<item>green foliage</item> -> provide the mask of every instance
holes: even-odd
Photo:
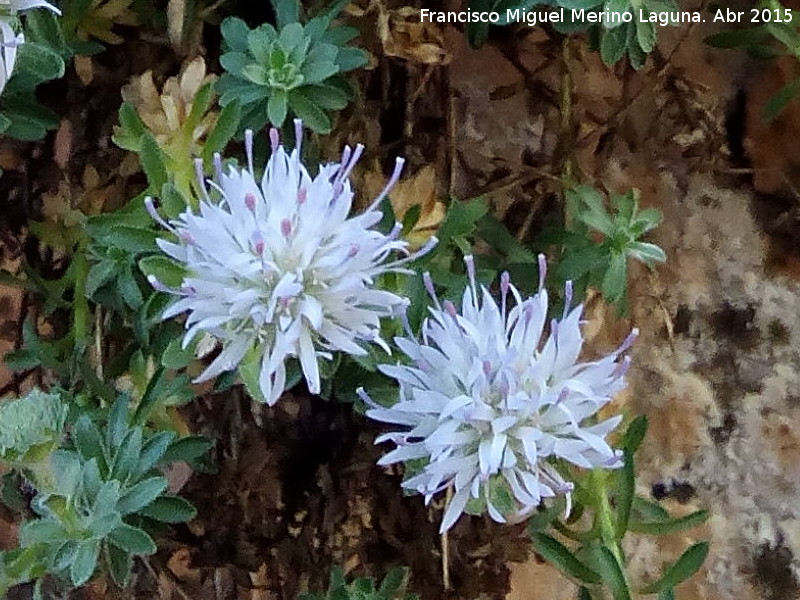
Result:
[[[41,460],[41,454],[46,454],[60,443],[68,409],[58,394],[45,393],[37,389],[17,399],[0,402],[0,460],[17,465],[24,465],[28,462]]]
[[[0,132],[14,138],[27,141],[41,139],[47,131],[56,127],[58,119],[54,112],[38,103],[36,97],[36,89],[40,84],[63,77],[65,70],[65,62],[71,55],[57,22],[57,17],[47,10],[31,10],[24,15],[23,31],[25,36],[25,43],[18,49],[16,61],[12,75],[0,97]]]
[[[470,0],[470,10],[487,13],[492,11],[501,15],[497,25],[506,25],[513,22],[507,18],[509,14],[519,17],[526,12],[540,8],[544,10],[563,10],[564,22],[553,22],[554,29],[564,34],[587,32],[592,43],[600,52],[604,63],[610,66],[615,64],[627,56],[630,63],[637,70],[643,67],[648,56],[655,47],[657,39],[657,27],[672,13],[679,12],[679,7],[674,0]],[[468,30],[470,43],[474,46],[481,46],[487,40],[489,23],[470,23]],[[572,17],[582,13],[582,19]]]
[[[363,577],[357,578],[348,584],[345,579],[343,570],[337,566],[331,571],[329,587],[325,595],[309,594],[301,594],[298,600],[416,600],[417,596],[407,591],[409,575],[407,567],[396,567],[390,570],[379,585],[371,578]]]
[[[529,521],[528,527],[534,549],[541,557],[581,586],[579,595],[580,599],[605,598],[603,590],[608,590],[613,600],[629,600],[635,593],[660,594],[662,598],[673,597],[675,587],[695,574],[700,568],[708,552],[708,542],[700,542],[691,546],[673,563],[666,566],[658,580],[633,587],[626,574],[626,561],[622,548],[622,540],[630,533],[660,535],[697,526],[706,520],[709,515],[703,510],[681,518],[671,519],[665,509],[658,504],[636,496],[633,489],[635,466],[634,455],[645,435],[647,423],[644,417],[638,417],[630,423],[622,439],[625,461],[624,467],[614,471],[595,469],[587,480],[578,481],[573,497],[572,517],[565,522],[560,522],[559,517],[563,512],[563,504],[557,503],[533,516]],[[576,523],[588,523],[588,528],[578,528]]]
[[[345,27],[331,27],[331,16],[313,18],[304,25],[297,21],[297,11],[279,10],[279,31],[268,23],[251,30],[240,18],[229,17],[223,21],[221,29],[224,39],[224,51],[220,60],[225,71],[217,85],[223,107],[237,101],[242,107],[241,129],[261,129],[268,122],[277,127],[282,125],[290,113],[304,120],[305,125],[320,133],[328,133],[331,128],[330,111],[343,109],[352,97],[352,90],[342,74],[366,64],[366,54],[359,49],[345,45],[357,35],[357,30]]]
[[[794,11],[784,7],[778,0],[765,0],[758,3],[761,12],[757,24],[746,27],[724,30],[707,38],[706,43],[712,46],[725,49],[744,48],[751,57],[764,60],[788,55],[800,60],[800,11]],[[768,99],[762,109],[762,118],[769,123],[775,120],[782,112],[800,93],[800,79],[795,79],[790,81]],[[765,19],[765,15],[769,15],[769,20]]]
[[[610,212],[603,194],[588,186],[576,186],[566,192],[568,227],[564,230],[547,234],[544,240],[563,244],[563,251],[558,264],[557,271],[561,278],[573,281],[580,296],[588,285],[600,289],[607,301],[614,303],[623,311],[627,300],[627,265],[630,258],[641,261],[650,266],[657,262],[662,262],[667,258],[662,249],[651,243],[641,241],[642,237],[657,226],[662,220],[662,212],[652,208],[639,211],[638,193],[635,189],[625,194],[611,194],[609,198],[611,207]]]
[[[69,424],[70,442],[54,449],[61,439],[53,434],[64,426],[66,404],[59,395],[37,393],[0,405],[1,415],[13,424],[26,410],[31,417],[23,432],[15,434],[18,445],[3,453],[4,461],[12,451],[14,457],[24,457],[26,461],[12,460],[11,465],[20,469],[37,490],[31,506],[37,518],[25,522],[20,529],[20,548],[0,555],[3,564],[0,589],[5,590],[12,584],[38,578],[48,572],[76,587],[86,583],[103,564],[117,584],[125,585],[129,579],[134,557],[155,553],[156,546],[149,532],[159,523],[180,523],[192,519],[197,511],[185,499],[167,493],[168,482],[159,469],[175,460],[193,460],[209,446],[188,443],[169,431],[152,432],[131,420],[128,410],[129,398],[121,394],[108,411],[95,412],[80,410],[73,414]],[[35,446],[41,450],[37,462],[31,463],[28,448]]]

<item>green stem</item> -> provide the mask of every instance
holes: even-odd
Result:
[[[625,574],[625,564],[618,538],[614,512],[609,501],[608,486],[608,471],[601,469],[594,469],[590,474],[589,480],[595,500],[595,525],[599,530],[601,539],[606,547],[612,552],[623,574]]]
[[[86,253],[88,243],[88,239],[85,235],[78,244],[73,259],[73,264],[75,279],[75,283],[73,303],[73,335],[75,347],[78,352],[82,352],[86,348],[90,313],[88,300],[86,296],[86,285],[89,269]]]

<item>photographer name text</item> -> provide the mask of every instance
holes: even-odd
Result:
[[[552,10],[530,11],[519,9],[508,9],[502,12],[494,11],[435,11],[427,9],[420,9],[420,22],[439,23],[486,23],[500,25],[511,23],[525,23],[531,27],[548,23],[558,23],[575,22],[592,24],[611,25],[635,22],[649,22],[664,26],[685,23],[701,23],[709,20],[716,23],[783,23],[790,23],[792,18],[790,9],[751,9],[747,12],[728,9],[718,9],[710,13],[703,13],[699,11],[671,11],[657,12],[638,9],[638,20],[633,10],[623,12],[601,11],[586,9],[567,9],[560,7]]]

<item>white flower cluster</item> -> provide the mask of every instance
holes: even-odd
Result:
[[[0,92],[1,94],[13,73],[16,61],[17,51],[24,43],[24,34],[15,32],[18,12],[35,8],[46,8],[59,15],[61,14],[58,8],[43,0],[0,0],[0,46],[2,50],[0,54]]]
[[[451,488],[452,494],[441,524],[441,532],[448,530],[465,510],[486,510],[498,523],[527,515],[545,499],[561,494],[569,495],[573,487],[552,463],[555,458],[585,468],[621,466],[621,453],[612,449],[604,439],[622,420],[620,415],[593,425],[584,425],[624,387],[624,377],[631,359],[622,356],[638,334],[635,329],[615,352],[595,362],[579,362],[583,341],[580,329],[582,306],[570,309],[571,285],[567,284],[566,305],[562,319],[550,321],[549,334],[545,334],[549,300],[544,286],[545,262],[541,255],[539,293],[524,300],[504,272],[500,284],[500,306],[485,287],[478,289],[472,256],[465,259],[471,283],[464,292],[460,314],[452,302],[439,303],[429,275],[425,273],[425,284],[435,304],[422,326],[421,342],[412,336],[396,339],[397,346],[412,360],[412,365],[383,365],[380,370],[400,383],[400,401],[391,407],[378,406],[360,389],[361,397],[373,407],[366,414],[381,422],[402,426],[403,430],[382,435],[376,442],[391,441],[398,446],[379,461],[382,465],[410,461],[403,487],[424,494],[427,503],[437,493]],[[494,506],[498,497],[505,497],[514,505],[511,511]],[[516,303],[509,311],[506,307],[509,292]]]
[[[348,178],[364,149],[346,147],[340,163],[324,164],[312,179],[300,159],[301,121],[295,121],[297,146],[288,154],[279,143],[277,130],[270,131],[272,154],[259,184],[255,181],[252,153],[252,131],[246,135],[247,168],[223,170],[220,156],[215,156],[216,180],[210,184],[222,197],[220,202],[211,201],[202,174],[202,161],[198,166],[200,183],[205,195],[200,202],[198,215],[189,210],[170,223],[163,221],[148,198],[147,204],[152,216],[175,236],[174,241],[158,240],[161,250],[185,267],[188,273],[180,289],[170,289],[151,277],[153,287],[181,296],[163,315],[165,319],[188,311],[184,348],[201,332],[207,332],[222,343],[222,351],[196,381],[206,381],[227,370],[233,370],[243,362],[259,361],[259,390],[269,405],[277,402],[286,384],[286,359],[298,356],[310,392],[320,393],[319,357],[330,359],[334,350],[360,356],[367,352],[358,341],[374,342],[389,350],[380,337],[380,319],[402,312],[408,300],[374,287],[376,278],[389,271],[405,271],[403,265],[433,246],[435,239],[417,255],[407,255],[407,243],[399,238],[400,224],[387,235],[374,228],[383,217],[378,205],[398,179],[404,161],[398,159],[394,173],[381,194],[364,212],[350,218],[354,195]],[[389,260],[396,251],[406,253],[404,258]]]

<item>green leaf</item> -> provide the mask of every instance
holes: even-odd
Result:
[[[627,26],[623,25],[609,30],[603,29],[601,35],[601,43],[600,47],[601,57],[604,63],[608,66],[612,66],[618,62],[624,55],[627,47]]]
[[[170,444],[172,443],[175,437],[175,433],[168,431],[161,431],[151,436],[143,445],[134,477],[138,478],[144,475],[156,466],[157,462],[162,458]]]
[[[219,114],[215,127],[207,137],[203,149],[203,158],[206,163],[211,161],[215,152],[222,151],[227,144],[233,137],[238,129],[240,118],[241,106],[239,101],[233,101],[222,108]]]
[[[635,24],[637,41],[639,46],[643,52],[648,53],[652,52],[656,43],[656,27],[655,23],[641,21],[637,19]]]
[[[82,585],[87,582],[94,572],[96,567],[100,548],[100,540],[85,540],[78,543],[77,550],[73,561],[70,567],[70,577],[73,584],[77,587]]]
[[[359,48],[349,47],[339,48],[339,52],[336,59],[336,63],[338,67],[339,72],[345,73],[364,66],[368,63],[368,58],[366,53]]]
[[[196,516],[197,512],[193,505],[186,500],[177,496],[165,495],[157,498],[151,503],[140,510],[138,514],[165,523],[181,523],[190,521]]]
[[[625,254],[615,252],[611,256],[610,261],[602,282],[602,293],[609,302],[617,302],[623,298],[627,285],[627,263]]]
[[[108,541],[115,546],[132,555],[149,555],[155,553],[157,549],[156,545],[150,536],[144,530],[125,524],[123,524],[112,531],[108,537]]]
[[[315,62],[308,62],[303,65],[302,70],[304,84],[311,85],[318,84],[335,75],[340,71],[338,67],[334,62],[320,61]],[[316,101],[316,95],[312,98]]]
[[[201,436],[188,436],[178,440],[171,444],[158,463],[160,465],[167,465],[173,462],[180,461],[190,462],[205,454],[214,445],[214,441],[208,438]]]
[[[166,160],[162,151],[154,137],[147,131],[140,137],[141,145],[139,155],[140,163],[148,180],[151,190],[158,191],[168,182],[169,178],[166,166]]]
[[[611,591],[614,600],[631,600],[630,592],[622,569],[616,558],[610,550],[604,546],[600,546],[597,551],[597,559],[600,567],[600,573],[603,579],[608,585]]]
[[[132,556],[127,552],[113,545],[105,545],[107,562],[114,582],[119,586],[124,588],[128,583],[130,578],[132,566]]]
[[[251,348],[246,354],[244,358],[239,365],[237,371],[249,395],[255,400],[265,405],[268,400],[261,391],[260,381],[261,369],[261,360],[264,353],[257,348]]]
[[[124,483],[135,470],[138,463],[142,445],[142,432],[141,428],[133,428],[129,433],[125,440],[115,454],[111,470],[112,476]]]
[[[147,276],[154,276],[158,281],[167,286],[178,287],[182,284],[187,273],[184,267],[175,261],[162,255],[154,255],[141,258],[138,264],[141,271]]]
[[[146,127],[135,108],[132,104],[126,102],[121,105],[119,112],[119,119],[121,127],[117,128],[112,138],[115,144],[126,150],[138,152],[141,146],[140,141],[141,137],[146,131]]]
[[[19,77],[21,72],[25,72],[26,76],[30,77],[31,88],[42,82],[63,77],[65,70],[65,63],[59,54],[43,44],[28,41],[19,48],[16,61],[15,77]]]
[[[724,49],[753,46],[769,43],[770,35],[763,27],[748,27],[746,28],[728,29],[712,35],[705,38],[704,42],[713,47]]]
[[[409,570],[403,567],[393,567],[387,574],[382,581],[378,591],[378,597],[386,600],[390,600],[396,596],[401,589],[403,589],[407,582]]]
[[[168,485],[167,478],[160,476],[146,479],[137,483],[124,495],[120,499],[117,504],[117,510],[123,515],[127,515],[138,511],[152,502],[165,491]]]
[[[128,430],[128,399],[121,395],[112,406],[106,428],[106,443],[109,448],[116,449],[121,445]]]
[[[298,117],[304,121],[304,124],[314,131],[322,134],[329,133],[331,129],[331,122],[329,118],[322,109],[313,102],[313,100],[306,96],[303,91],[304,88],[299,88],[290,91],[288,99],[292,109]]]
[[[603,9],[607,13],[619,14],[629,12],[631,8],[631,0],[606,0]],[[612,22],[604,23],[604,27],[611,29],[619,26],[623,24],[621,19],[613,19]]]
[[[626,450],[632,454],[636,452],[640,446],[646,434],[648,426],[647,416],[639,415],[629,424],[624,435],[623,444]]]
[[[37,519],[27,521],[22,524],[19,529],[19,543],[21,547],[29,547],[41,544],[49,544],[56,540],[68,538],[68,534],[62,525],[54,519]]]
[[[709,547],[709,543],[704,541],[696,543],[686,550],[676,562],[666,570],[659,580],[645,587],[643,592],[650,594],[657,593],[674,588],[674,587],[693,576],[700,568],[708,555]]]
[[[247,42],[250,30],[246,24],[242,19],[235,17],[227,17],[222,22],[220,28],[222,34],[226,45],[230,49],[237,52],[246,53],[248,49]]]
[[[632,520],[629,525],[629,530],[635,533],[654,535],[664,535],[696,527],[706,521],[709,515],[707,511],[703,510],[699,510],[679,518],[662,521],[655,521],[645,522]]]
[[[621,469],[617,471],[617,488],[616,507],[617,511],[616,528],[616,536],[617,540],[621,540],[627,531],[630,517],[635,490],[634,455],[626,448],[624,451],[624,463]]]
[[[796,79],[787,84],[767,100],[762,110],[762,117],[769,123],[775,120],[790,102],[796,98],[800,92],[800,79]]]
[[[630,245],[627,252],[628,254],[649,265],[655,262],[665,262],[667,257],[663,250],[658,245],[642,242],[635,242]]]
[[[278,29],[282,29],[288,25],[299,21],[299,0],[270,0],[275,13],[276,22]]]
[[[268,117],[273,126],[278,127],[282,126],[286,118],[288,110],[288,101],[286,93],[282,90],[275,90],[268,100]]]
[[[81,456],[86,461],[94,457],[98,462],[98,466],[103,473],[105,470],[108,459],[107,451],[103,443],[102,437],[97,427],[88,416],[84,415],[77,420],[72,432],[72,438],[76,448]]]
[[[198,90],[192,100],[192,106],[190,112],[185,121],[183,126],[186,131],[194,131],[201,122],[204,116],[211,106],[212,101],[214,97],[214,83],[209,81],[202,85]]]
[[[227,72],[239,78],[245,78],[244,72],[247,67],[254,63],[245,52],[225,52],[220,58],[220,63]],[[221,79],[217,86],[220,93],[224,93],[224,85],[221,86]],[[263,95],[265,92],[263,89],[259,92]]]
[[[552,537],[542,532],[538,532],[531,535],[534,549],[540,555],[547,561],[569,576],[582,582],[593,584],[599,583],[602,579],[597,573],[582,563],[569,549]]]

